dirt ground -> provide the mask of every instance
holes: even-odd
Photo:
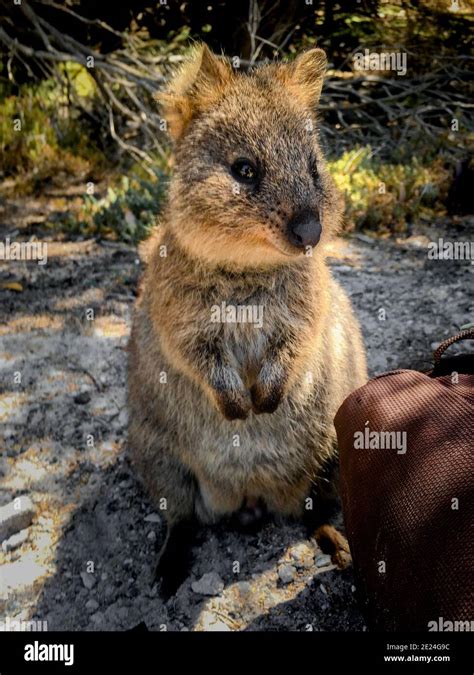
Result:
[[[91,241],[52,241],[49,235],[48,263],[42,267],[34,262],[0,262],[0,443],[0,507],[19,495],[29,495],[37,511],[23,543],[9,551],[0,551],[0,619],[47,621],[48,630],[126,630],[144,621],[149,630],[363,630],[365,624],[357,603],[357,591],[351,570],[337,571],[313,541],[307,541],[300,524],[274,522],[255,535],[243,535],[217,528],[202,531],[191,575],[171,601],[163,605],[153,581],[155,547],[163,532],[160,517],[138,484],[125,457],[127,415],[125,405],[126,347],[140,266],[135,249],[124,245]],[[372,240],[362,236],[336,240],[330,266],[351,297],[362,326],[371,375],[398,367],[429,368],[431,348],[473,318],[473,265],[468,261],[432,261],[427,258],[427,242],[442,235],[439,227],[402,241]],[[33,217],[20,228],[12,217],[0,225],[0,240],[16,233],[25,238],[40,231]],[[446,223],[445,238],[459,238],[468,224]],[[2,284],[14,281],[22,285],[15,290]]]

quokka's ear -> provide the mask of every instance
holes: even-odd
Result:
[[[193,49],[191,56],[172,77],[168,86],[164,91],[157,94],[156,99],[160,103],[169,133],[176,140],[181,136],[196,113],[210,107],[221,97],[224,90],[233,77],[233,72],[229,63],[213,54],[206,45],[202,44]]]
[[[311,107],[316,105],[319,100],[322,88],[325,72],[327,65],[327,58],[325,52],[319,48],[313,48],[299,55],[292,63],[283,66],[283,74],[286,85],[293,91],[294,95],[304,103]]]

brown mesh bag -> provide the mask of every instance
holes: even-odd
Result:
[[[440,358],[448,347],[457,340],[474,338],[474,329],[464,331],[441,344],[434,354],[434,369],[428,373],[406,370],[393,371],[375,378],[349,396],[338,410],[335,420],[340,452],[341,491],[345,524],[358,582],[367,599],[367,617],[370,627],[383,630],[436,630],[434,622],[444,630],[459,630],[474,629],[474,444],[473,431],[474,409],[474,354]]]

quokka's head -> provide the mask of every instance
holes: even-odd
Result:
[[[192,254],[215,264],[257,267],[288,263],[303,255],[319,251],[324,240],[337,225],[341,214],[341,200],[325,167],[318,141],[316,111],[327,61],[323,50],[315,48],[302,54],[290,63],[264,65],[246,73],[241,73],[226,60],[211,53],[206,46],[200,46],[171,81],[166,91],[158,96],[169,131],[175,143],[175,170],[171,185],[169,203],[169,223],[181,244]]]

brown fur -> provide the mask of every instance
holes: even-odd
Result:
[[[333,416],[344,398],[366,380],[365,358],[359,328],[346,295],[332,277],[324,258],[324,247],[339,224],[342,203],[327,172],[318,141],[315,109],[322,84],[326,58],[320,49],[312,49],[289,64],[271,64],[245,74],[234,72],[228,63],[201,46],[160,98],[176,150],[176,161],[167,208],[161,223],[146,246],[147,268],[135,314],[130,345],[129,387],[131,459],[171,525],[196,514],[202,522],[212,522],[239,509],[246,502],[263,501],[271,512],[300,516],[326,462],[336,455]],[[285,228],[295,213],[305,209],[320,215],[322,238],[314,249],[301,252],[289,243]],[[263,306],[263,324],[211,322],[211,309],[222,304]],[[254,160],[263,172],[257,190],[236,183],[229,168],[238,156]]]

